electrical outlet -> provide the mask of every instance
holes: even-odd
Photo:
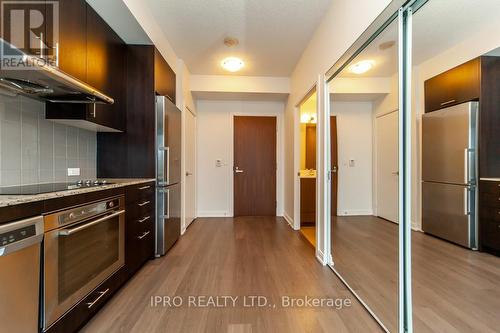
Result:
[[[68,168],[67,171],[67,176],[80,176],[80,168]]]
[[[221,167],[223,166],[223,162],[222,159],[216,159],[215,166],[217,167]]]
[[[355,160],[354,159],[350,159],[349,162],[349,167],[355,167]]]

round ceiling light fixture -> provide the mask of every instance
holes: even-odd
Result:
[[[229,57],[225,59],[221,62],[221,66],[226,70],[232,72],[236,72],[240,70],[244,67],[244,62],[240,58],[234,57]]]
[[[370,70],[374,65],[374,61],[372,60],[364,60],[354,64],[349,67],[350,71],[355,74],[362,74]]]

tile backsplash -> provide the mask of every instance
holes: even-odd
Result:
[[[0,185],[3,186],[53,182],[62,182],[96,178],[97,141],[96,133],[55,123],[45,119],[45,103],[25,97],[20,96],[12,97],[4,95],[0,92]],[[80,176],[67,177],[67,168],[80,168]]]

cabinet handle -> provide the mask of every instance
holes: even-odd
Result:
[[[145,217],[137,221],[137,222],[142,223],[150,219],[151,217],[152,216],[149,216]]]
[[[40,58],[44,59],[43,50],[43,44],[44,46],[43,39],[43,33],[40,33]]]
[[[141,190],[145,190],[151,188],[151,186],[142,186],[144,187],[140,187],[137,189]]]
[[[444,102],[441,103],[441,106],[443,106],[456,102],[456,100],[454,99],[452,100],[451,100]]]
[[[150,203],[150,201],[144,201],[146,202],[139,203],[138,206],[142,207]]]
[[[100,295],[93,301],[94,302],[86,303],[88,305],[88,309],[92,308],[101,298],[109,292],[109,288],[108,288],[104,291],[100,291],[99,293]]]
[[[59,67],[59,43],[57,42],[55,46],[55,58],[56,56],[55,63],[56,67]]]
[[[148,231],[144,232],[141,236],[136,237],[140,240],[144,239],[148,234],[149,236],[150,231]]]
[[[96,118],[96,103],[93,103],[93,107],[92,109],[91,116],[94,118]]]

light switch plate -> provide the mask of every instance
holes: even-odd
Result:
[[[80,176],[80,168],[68,168],[67,171],[67,175],[70,176]]]

